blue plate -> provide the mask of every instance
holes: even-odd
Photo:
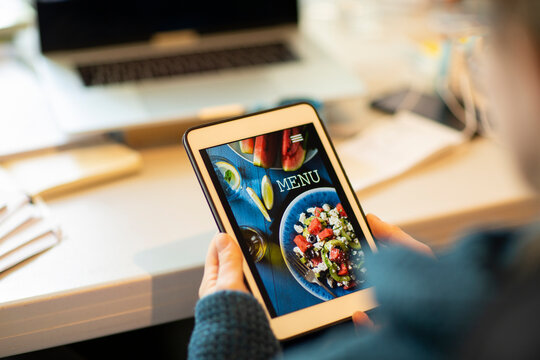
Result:
[[[311,207],[321,207],[325,203],[335,207],[340,201],[334,188],[325,187],[310,190],[301,194],[292,201],[286,209],[282,218],[279,233],[279,238],[282,255],[289,270],[298,283],[311,294],[323,300],[330,300],[334,298],[323,288],[319,285],[307,282],[289,263],[288,256],[295,256],[293,250],[296,245],[293,240],[297,233],[294,229],[294,224],[300,224],[298,220],[301,213],[303,212],[307,215],[307,209]],[[332,290],[336,296],[340,297],[352,293],[359,289],[345,290],[341,287],[334,287]]]

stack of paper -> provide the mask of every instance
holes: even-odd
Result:
[[[31,257],[48,249],[60,241],[60,229],[52,219],[45,205],[38,198],[32,199],[17,188],[11,181],[8,175],[0,168],[0,273]]]
[[[2,161],[0,169],[0,273],[5,270],[57,244],[61,237],[59,226],[52,219],[45,205],[41,199],[84,187],[137,172],[142,166],[141,156],[136,152],[123,145],[110,141],[106,141],[68,149],[52,151],[28,157]]]
[[[466,140],[461,132],[416,114],[408,112],[400,112],[389,122],[376,124],[362,132],[356,137],[340,145],[338,149],[341,160],[354,189],[358,191],[395,177],[426,161],[434,158],[462,143]]]

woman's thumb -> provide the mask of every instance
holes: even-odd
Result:
[[[242,257],[241,250],[232,238],[232,237],[225,233],[217,234],[215,241],[216,248],[218,255],[219,271],[218,275],[225,274],[237,273],[237,271],[242,271]]]

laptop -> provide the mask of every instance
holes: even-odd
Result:
[[[36,0],[41,50],[36,66],[56,119],[62,130],[71,135],[99,133],[213,117],[236,115],[242,111],[273,104],[288,98],[309,98],[325,101],[358,95],[363,92],[362,83],[301,33],[298,26],[298,6],[296,0]]]

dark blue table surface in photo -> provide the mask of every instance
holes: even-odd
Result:
[[[311,188],[332,186],[330,178],[318,153],[298,170],[294,172],[286,172],[282,170],[261,168],[256,166],[236,153],[227,145],[223,145],[207,150],[211,161],[221,158],[237,168],[243,179],[242,190],[237,198],[229,202],[233,213],[239,226],[247,225],[256,228],[266,236],[268,243],[267,251],[263,259],[256,264],[265,288],[278,316],[323,302],[304,289],[292,276],[284,261],[279,244],[279,227],[282,216],[289,203],[297,196]],[[261,187],[261,181],[264,175],[268,175],[273,186],[274,198],[274,206],[269,212],[272,222],[267,221],[245,190],[246,186],[252,188],[262,200]],[[283,183],[283,179],[293,175],[311,171],[316,169],[321,180],[316,184],[312,184],[308,187],[302,187],[288,191],[276,185],[278,180]]]

